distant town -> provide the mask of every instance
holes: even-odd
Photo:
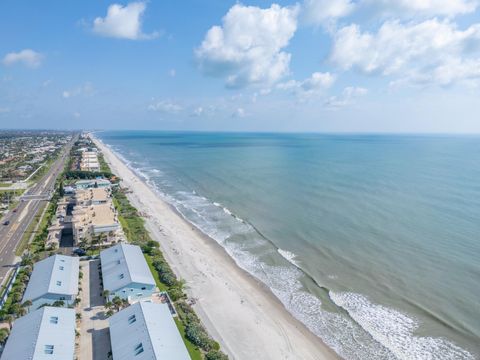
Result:
[[[192,300],[185,294],[182,281],[178,279],[163,256],[158,242],[152,240],[144,225],[143,215],[132,206],[128,198],[129,189],[122,186],[121,180],[112,172],[101,151],[88,134],[40,131],[0,131],[1,222],[0,237],[0,280],[2,285],[0,295],[0,348],[2,360],[25,359],[72,359],[160,359],[183,360],[192,359],[223,360],[228,358],[207,332],[192,308]]]

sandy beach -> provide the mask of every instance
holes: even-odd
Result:
[[[112,169],[122,180],[122,186],[127,187],[132,191],[128,196],[133,205],[150,216],[146,219],[146,225],[153,238],[159,242],[166,258],[178,276],[185,280],[188,296],[196,300],[195,310],[208,330],[232,359],[300,359],[305,360],[338,359],[337,355],[289,313],[273,294],[262,284],[237,266],[220,245],[200,232],[184,219],[168,204],[122,162],[115,154],[98,139],[94,138]]]

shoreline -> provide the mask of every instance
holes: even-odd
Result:
[[[186,291],[189,297],[196,300],[194,308],[208,331],[221,345],[223,350],[233,359],[335,359],[341,358],[302,323],[293,316],[267,286],[238,266],[222,246],[191,224],[171,205],[166,202],[142,179],[136,174],[108,147],[93,135],[92,139],[98,145],[115,174],[122,179],[122,185],[133,191],[127,195],[134,206],[151,216],[146,219],[146,226],[154,240],[158,241],[166,259],[177,275],[186,282]]]

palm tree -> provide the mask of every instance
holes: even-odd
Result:
[[[123,303],[123,301],[120,297],[116,296],[115,296],[112,301],[112,302],[115,307],[117,311],[119,311]]]
[[[63,307],[65,304],[66,303],[62,300],[58,300],[56,301],[51,305],[54,307]]]
[[[104,290],[102,293],[103,297],[107,299],[110,294],[110,291],[108,290]]]
[[[22,307],[27,308],[31,307],[32,305],[32,301],[30,300],[26,300],[22,305]]]

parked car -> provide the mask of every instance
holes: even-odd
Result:
[[[79,256],[83,256],[86,255],[86,251],[85,250],[81,248],[76,248],[78,249],[73,250],[73,253]]]
[[[3,222],[3,225],[7,226],[8,224],[9,226],[10,222],[11,221],[7,220]]]

